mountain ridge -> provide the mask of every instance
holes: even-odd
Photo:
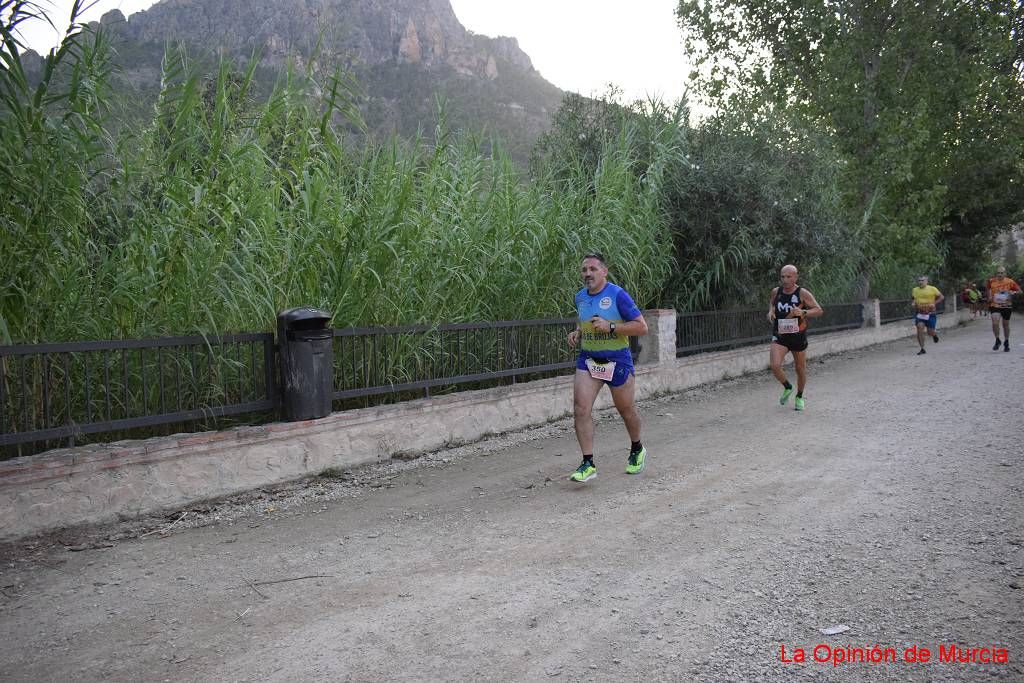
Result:
[[[356,76],[367,96],[360,108],[372,134],[381,138],[393,134],[405,137],[432,130],[437,122],[437,96],[448,101],[447,121],[452,127],[484,130],[497,136],[517,160],[525,161],[535,140],[546,130],[565,93],[544,79],[513,36],[488,37],[471,32],[460,23],[448,0],[163,0],[126,18],[120,10],[111,10],[90,26],[102,26],[111,36],[120,78],[140,93],[146,106],[154,100],[159,84],[160,65],[166,44],[180,42],[197,53],[214,57],[223,56],[242,62],[257,54],[266,79],[293,58],[323,74],[343,66]]]

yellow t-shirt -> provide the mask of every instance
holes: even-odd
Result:
[[[933,305],[941,292],[935,287],[931,285],[927,285],[924,287],[914,287],[912,290],[912,296],[915,304],[919,309]]]

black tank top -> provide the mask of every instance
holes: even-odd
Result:
[[[773,335],[779,336],[778,326],[779,327],[778,319],[787,317],[792,309],[801,306],[801,287],[797,286],[795,290],[789,294],[784,293],[780,285],[775,298],[775,320],[773,324]],[[805,321],[800,320],[800,333],[806,329]]]

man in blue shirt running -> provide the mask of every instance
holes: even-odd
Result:
[[[583,483],[596,476],[597,472],[593,457],[594,425],[592,417],[593,405],[602,386],[608,385],[615,405],[624,422],[631,441],[626,470],[627,474],[639,474],[645,467],[646,452],[640,440],[641,422],[635,403],[635,377],[628,337],[647,335],[647,323],[629,294],[620,287],[607,281],[608,269],[601,253],[589,253],[582,259],[581,274],[585,287],[576,294],[577,326],[568,336],[568,343],[571,348],[581,345],[574,380],[574,426],[584,460],[569,479]]]

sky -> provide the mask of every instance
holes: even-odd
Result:
[[[624,100],[643,99],[653,95],[672,103],[683,94],[688,68],[673,13],[679,0],[635,0],[628,4],[621,0],[449,0],[463,26],[475,33],[490,36],[502,35],[515,37],[542,76],[560,88],[589,96],[603,94],[611,83],[622,89]],[[155,4],[154,0],[98,0],[83,19],[92,22],[111,9],[120,9],[126,16]],[[43,54],[55,44],[59,37],[47,25],[33,26],[23,33],[30,47]],[[64,29],[73,0],[35,0],[54,8],[51,16],[54,22]]]

